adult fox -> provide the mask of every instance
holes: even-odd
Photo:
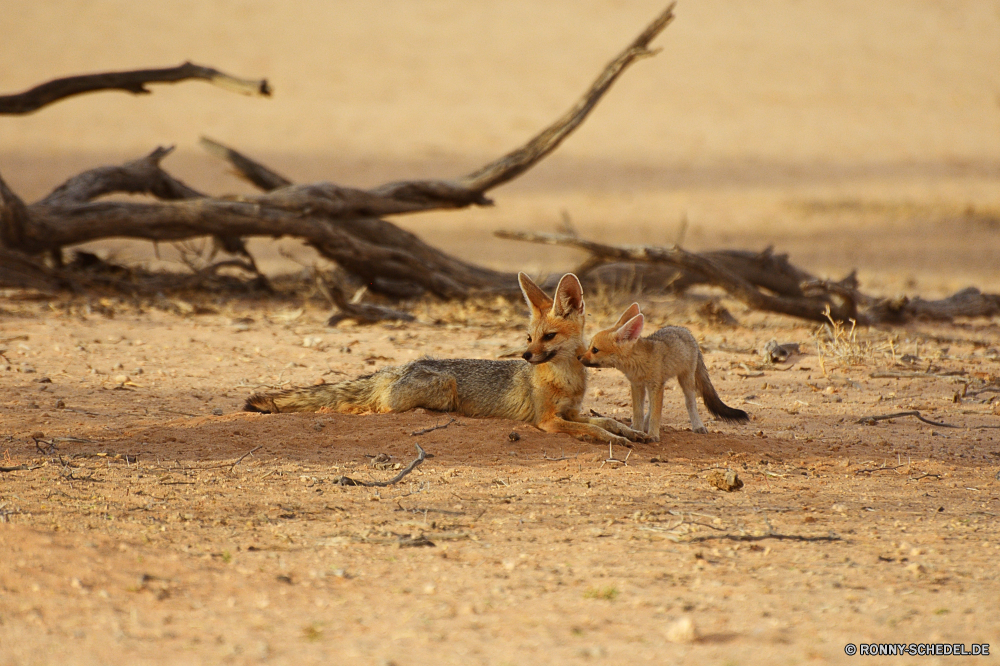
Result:
[[[708,433],[698,414],[695,392],[701,395],[708,410],[717,417],[731,422],[744,423],[750,421],[747,412],[724,405],[712,384],[702,354],[694,337],[687,328],[672,326],[664,327],[645,338],[639,338],[645,321],[637,303],[633,303],[621,316],[614,326],[596,333],[580,359],[585,366],[602,368],[613,367],[623,372],[630,381],[632,397],[632,427],[645,431],[652,441],[659,441],[664,385],[670,379],[676,376],[682,389],[693,432]],[[649,403],[648,412],[644,409],[647,396]]]
[[[629,440],[646,441],[645,435],[609,418],[583,416],[579,413],[586,388],[586,370],[578,358],[583,350],[585,307],[581,284],[574,274],[565,274],[551,299],[523,273],[518,274],[519,285],[530,310],[528,345],[522,360],[501,361],[470,359],[421,359],[399,366],[386,367],[375,373],[339,383],[251,395],[244,406],[247,411],[270,412],[327,411],[349,413],[374,412],[400,412],[421,407],[473,417],[507,418],[528,422],[547,432],[563,433],[623,445]]]

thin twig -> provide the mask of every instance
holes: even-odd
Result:
[[[22,465],[0,467],[0,472],[27,471],[29,471],[40,468],[43,465],[29,466],[24,464],[20,464]]]
[[[449,422],[431,427],[411,432],[410,435],[413,436],[420,436],[439,429],[443,429],[456,422],[456,418],[451,418]]]
[[[884,471],[893,471],[901,468],[910,466],[910,462],[905,464],[903,464],[891,467],[887,467],[869,468],[856,470],[854,474],[872,473]]]
[[[230,466],[229,474],[232,473],[235,467],[241,463],[244,459],[258,450],[262,448],[262,446],[257,446],[246,453],[242,456]]]
[[[383,482],[375,481],[370,482],[366,481],[356,480],[346,476],[341,476],[337,481],[338,485],[349,486],[384,487],[396,484],[423,462],[426,457],[426,453],[419,444],[415,444],[418,451],[418,457],[391,479]]]
[[[718,539],[723,540],[746,542],[760,541],[768,539],[807,542],[833,542],[842,541],[841,537],[832,535],[824,536],[814,536],[794,535],[773,533],[762,535],[739,535],[735,534],[709,535],[698,536],[685,540],[689,542],[699,542]]]
[[[866,416],[858,419],[857,423],[862,424],[872,425],[876,422],[900,417],[913,416],[925,423],[940,427],[957,428],[961,427],[956,425],[947,423],[932,421],[922,416],[920,411],[914,410],[883,415],[876,415]]]

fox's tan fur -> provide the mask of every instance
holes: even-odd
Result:
[[[584,303],[581,286],[575,275],[567,274],[562,278],[552,300],[522,272],[519,277],[520,286],[531,311],[527,351],[523,355],[524,360],[500,361],[469,359],[422,359],[400,366],[387,367],[373,374],[339,383],[254,395],[247,400],[245,410],[267,412],[330,411],[351,413],[404,411],[420,407],[470,416],[516,419],[530,423],[545,431],[567,433],[577,437],[589,436],[603,442],[626,444],[629,439],[644,441],[646,436],[612,419],[581,416],[580,410],[586,387],[586,370],[578,358],[583,349]]]
[[[721,419],[736,422],[747,422],[750,418],[744,411],[729,407],[722,402],[712,384],[701,352],[695,339],[688,329],[680,327],[665,327],[645,338],[639,338],[645,320],[637,304],[633,304],[622,315],[615,325],[594,335],[587,349],[580,358],[584,365],[591,367],[613,367],[623,372],[631,383],[632,403],[632,427],[643,431],[654,441],[659,441],[663,393],[666,382],[676,376],[685,396],[685,402],[693,432],[708,433],[697,411],[696,392],[701,395],[708,410]],[[649,401],[649,411],[644,411],[647,397]]]

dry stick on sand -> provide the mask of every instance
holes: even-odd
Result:
[[[249,80],[231,76],[213,68],[186,62],[180,66],[169,68],[100,73],[60,78],[37,86],[22,93],[0,96],[0,115],[18,115],[30,113],[67,97],[104,90],[117,90],[138,94],[147,94],[151,92],[145,85],[151,83],[174,83],[186,80],[199,79],[241,94],[267,96],[272,92],[266,80]]]
[[[375,481],[371,482],[356,480],[346,476],[341,476],[337,481],[338,485],[347,486],[384,487],[396,484],[412,471],[425,460],[427,454],[417,443],[418,457],[411,462],[408,466],[403,469],[394,477],[387,481],[381,482]]]
[[[744,542],[751,542],[769,539],[808,542],[831,542],[842,541],[841,537],[833,535],[819,536],[792,535],[786,534],[772,533],[763,535],[739,535],[735,534],[707,535],[692,537],[682,541],[691,542],[699,542],[713,540],[724,540]]]
[[[920,412],[915,410],[882,415],[875,415],[862,417],[855,422],[861,424],[872,425],[879,421],[887,420],[900,417],[913,416],[923,422],[931,425],[940,427],[957,428],[962,427],[952,424],[932,421],[922,416]]]
[[[446,428],[453,423],[457,423],[455,418],[451,418],[447,423],[441,424],[431,427],[419,430],[414,431],[409,434],[412,436],[416,436],[423,435],[436,430]]]
[[[31,467],[22,463],[21,465],[11,466],[6,466],[0,467],[0,472],[27,471],[38,469],[42,465],[38,465]]]

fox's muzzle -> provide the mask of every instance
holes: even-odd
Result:
[[[530,351],[525,351],[521,358],[528,362],[534,364],[541,364],[549,361],[556,355],[556,351],[554,350],[543,354],[534,354]]]

